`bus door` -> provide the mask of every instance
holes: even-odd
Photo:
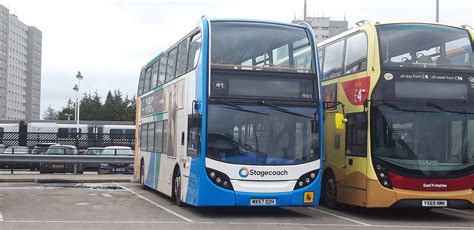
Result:
[[[346,114],[347,121],[345,127],[345,144],[342,148],[344,152],[344,159],[341,165],[341,167],[344,172],[344,176],[339,183],[338,197],[343,201],[349,203],[362,206],[366,206],[367,162],[367,148],[368,112],[357,112],[355,113],[350,113]]]
[[[330,168],[334,172],[336,181],[339,185],[342,179],[344,179],[345,173],[345,138],[345,128],[335,128],[335,118],[338,114],[337,111],[326,112],[325,119],[325,127],[326,133],[324,149],[323,163],[325,167]]]

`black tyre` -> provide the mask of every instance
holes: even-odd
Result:
[[[327,207],[333,209],[338,209],[340,205],[338,201],[337,200],[337,185],[336,180],[333,174],[332,173],[328,173],[324,178],[323,183],[323,191],[322,196],[323,204]]]
[[[181,200],[181,176],[179,170],[175,173],[175,175],[173,181],[173,197],[175,202],[177,206],[182,207],[183,205],[182,201]]]
[[[145,177],[144,173],[145,169],[144,168],[144,164],[143,159],[140,164],[140,172],[139,181],[144,187],[145,185]]]

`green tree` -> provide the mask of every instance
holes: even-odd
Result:
[[[57,118],[59,120],[74,120],[75,118],[75,103],[69,98],[65,107],[63,107],[61,111],[59,111]]]
[[[88,93],[84,93],[80,103],[80,119],[83,120],[100,120],[102,113],[101,114],[102,106],[101,99],[97,92],[94,92],[94,94]]]
[[[86,92],[81,99],[80,104],[80,119],[83,120],[110,121],[135,121],[136,102],[135,95],[130,99],[127,94],[124,96],[120,90],[109,90],[103,104],[100,96],[95,91],[92,95],[90,92]],[[59,112],[58,119],[67,121],[69,113],[72,121],[74,118],[75,110],[75,106],[72,100],[69,99],[66,106]]]
[[[126,111],[127,111],[127,115],[126,120],[129,121],[135,121],[136,117],[136,98],[134,94],[131,100],[126,99],[128,100]]]

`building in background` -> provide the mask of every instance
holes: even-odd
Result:
[[[16,15],[10,13],[6,7],[0,5],[0,120],[39,120],[40,116],[41,64],[42,40],[42,32],[33,26],[29,26],[20,21]]]
[[[318,42],[320,42],[330,37],[334,36],[347,30],[348,30],[348,21],[344,20],[333,20],[332,21],[330,17],[310,17],[306,16],[302,19],[295,19],[291,22],[294,23],[299,23],[305,21],[310,24],[313,29],[315,33],[317,43]]]

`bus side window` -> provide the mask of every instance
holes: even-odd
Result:
[[[159,66],[158,77],[158,81],[157,86],[160,86],[165,83],[166,74],[167,64],[168,53],[164,54],[163,55],[159,61],[160,65]]]
[[[159,61],[156,61],[153,65],[152,67],[150,87],[150,90],[153,89],[158,86],[158,75],[159,65],[160,65]]]
[[[185,38],[178,46],[178,54],[176,70],[176,77],[178,77],[182,75],[186,72],[187,63],[188,55],[188,38]]]
[[[143,94],[144,79],[145,75],[145,70],[142,70],[140,74],[138,89],[138,90],[137,94],[139,95]]]
[[[163,153],[163,122],[161,121],[159,121],[155,123],[155,137],[154,135],[155,141],[155,152],[158,153]]]
[[[150,123],[148,124],[147,133],[147,142],[146,151],[149,152],[155,152],[154,148],[155,130],[155,123]]]
[[[142,126],[141,124],[140,137],[140,148],[142,151],[146,151],[147,141],[147,124],[143,124]]]
[[[323,80],[334,78],[338,77],[342,75],[343,63],[344,45],[345,41],[344,40],[340,40],[325,47],[324,55],[323,72]]]
[[[187,66],[187,71],[189,71],[195,67],[198,61],[200,53],[201,43],[201,35],[202,34],[198,33],[194,35],[193,36],[190,41],[189,48]]]
[[[365,33],[361,32],[348,38],[347,40],[346,49],[345,63],[344,68],[345,69],[344,74],[349,74],[367,70],[367,37]]]
[[[348,121],[346,124],[346,155],[357,156],[367,156],[367,135],[368,117],[366,112],[361,112],[357,113],[346,114]]]
[[[176,70],[177,52],[177,47],[174,48],[174,49],[169,52],[168,59],[166,74],[166,81],[164,82],[168,82],[174,79],[175,77]]]
[[[187,144],[187,155],[190,156],[198,156],[200,153],[200,141],[201,133],[200,135],[201,129],[200,130],[201,119],[201,115],[199,114],[192,114],[194,115],[189,115],[188,120],[188,135]]]
[[[145,73],[144,86],[143,93],[145,93],[149,91],[150,89],[151,73],[151,67],[149,68],[147,68]]]

